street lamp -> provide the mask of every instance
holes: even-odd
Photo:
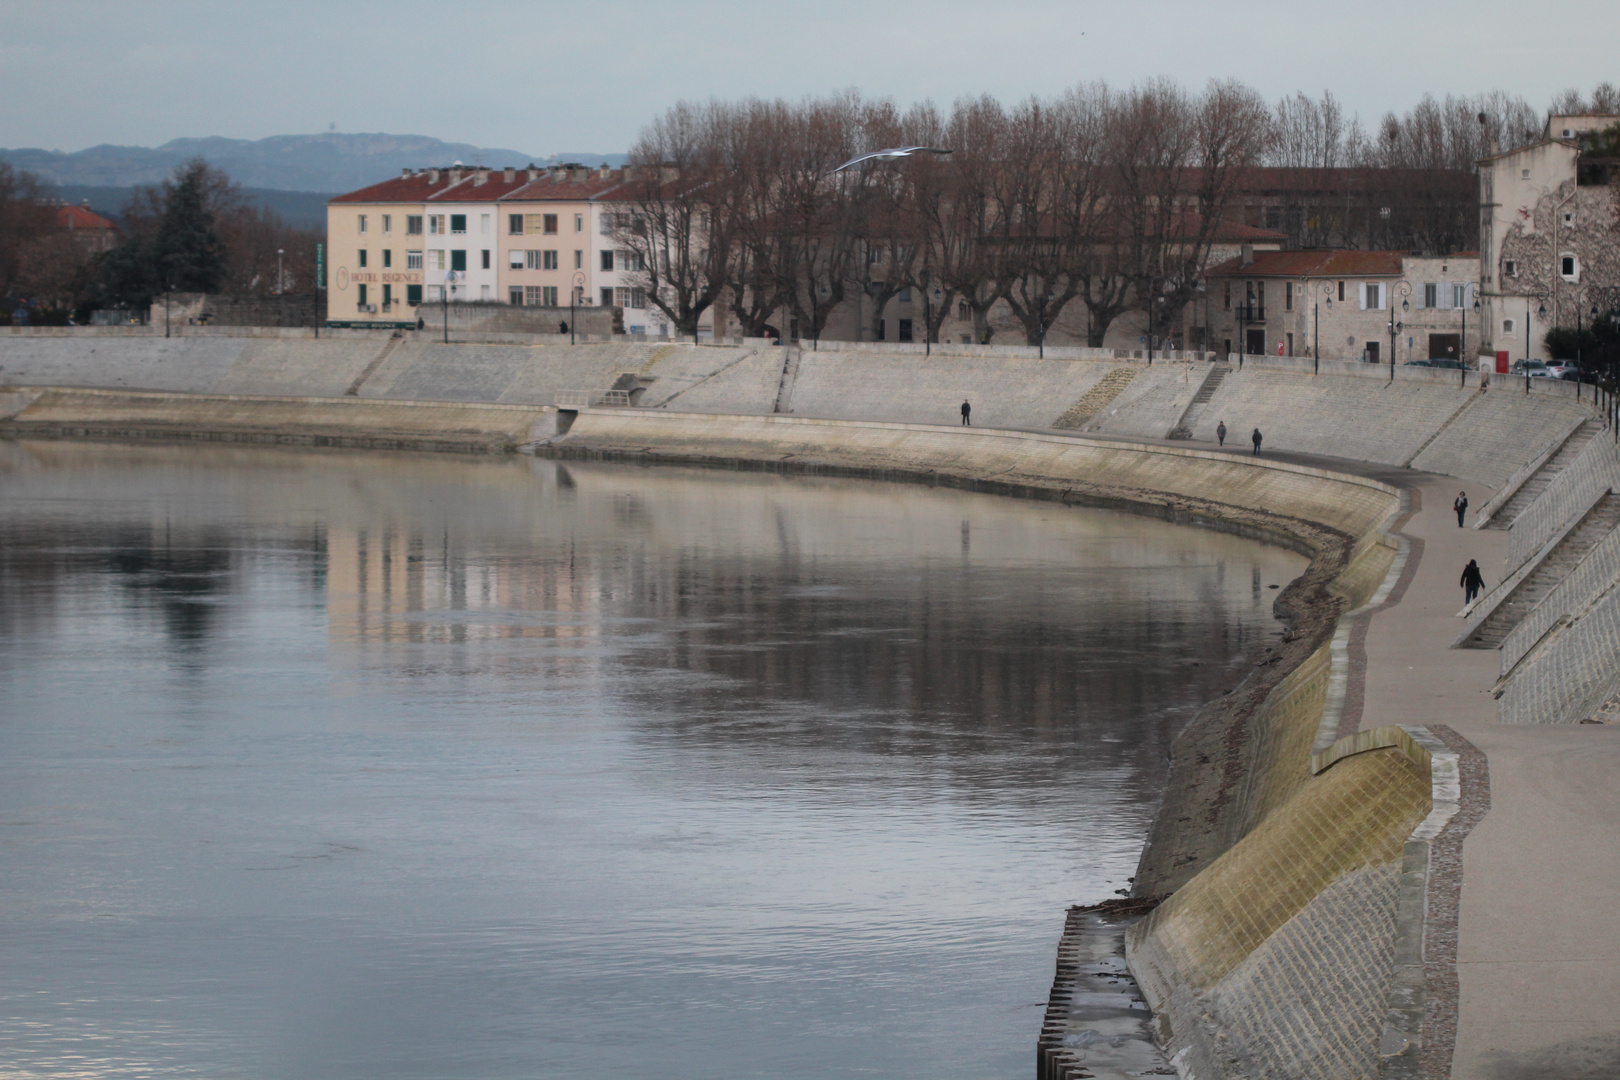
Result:
[[[1404,298],[1411,296],[1412,286],[1404,280],[1396,283],[1393,289],[1390,301],[1389,331],[1391,340],[1390,357],[1390,382],[1394,382],[1395,374],[1396,346],[1397,336],[1404,328],[1404,322],[1395,321],[1394,295],[1399,295],[1403,297],[1401,306],[1403,313],[1410,310],[1409,300]]]
[[[1313,375],[1319,374],[1319,307],[1320,301],[1313,301]],[[1321,287],[1321,293],[1330,312],[1333,305],[1333,286],[1331,282],[1322,282]]]
[[[454,287],[456,271],[452,270],[446,271],[446,283],[442,290],[443,334],[444,343],[448,345],[448,300]]]
[[[569,333],[570,332],[570,345],[576,344],[577,305],[583,301],[582,292],[585,280],[585,276],[581,270],[574,274],[571,285]]]
[[[275,291],[278,296],[284,293],[283,259],[284,253],[284,249],[277,249],[278,263],[277,286]]]

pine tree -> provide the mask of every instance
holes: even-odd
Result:
[[[159,279],[153,283],[158,288],[172,291],[209,293],[217,291],[226,274],[226,252],[216,229],[215,215],[209,206],[208,192],[209,166],[199,158],[183,166],[168,191],[153,250],[156,271]]]

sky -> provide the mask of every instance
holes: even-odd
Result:
[[[681,4],[636,0],[345,1],[57,0],[46,7],[22,0],[0,0],[0,146],[74,150],[101,143],[153,146],[178,137],[256,138],[327,131],[417,134],[546,156],[561,151],[617,152],[627,148],[643,124],[681,98],[798,97],[848,88],[906,104],[987,92],[1008,102],[1101,78],[1118,85],[1165,74],[1195,88],[1211,78],[1242,79],[1272,100],[1301,89],[1315,96],[1328,89],[1365,122],[1408,108],[1423,95],[1506,89],[1541,109],[1561,89],[1619,80],[1620,4],[1612,0],[1361,2],[1142,0],[1135,3],[1038,0],[821,0],[811,5],[728,0]]]

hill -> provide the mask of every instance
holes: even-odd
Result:
[[[243,194],[248,202],[274,211],[288,224],[295,227],[324,229],[326,221],[325,203],[331,197],[328,193],[243,187]],[[87,202],[94,211],[117,222],[133,191],[134,187],[57,184],[55,193],[57,197],[74,204]]]
[[[335,194],[353,190],[398,174],[401,168],[447,165],[455,161],[496,167],[569,162],[622,164],[624,154],[567,153],[543,157],[515,150],[487,148],[414,135],[332,133],[276,136],[255,141],[217,137],[177,139],[153,148],[105,144],[70,153],[37,149],[0,149],[0,160],[27,170],[59,185],[96,188],[125,188],[162,181],[172,174],[177,165],[201,155],[244,187],[280,191]]]

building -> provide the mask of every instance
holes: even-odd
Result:
[[[427,303],[452,300],[494,303],[501,295],[500,267],[497,260],[501,198],[529,184],[537,170],[466,168],[454,166],[444,171],[447,184],[431,193],[424,204],[425,224],[423,278]]]
[[[507,194],[500,203],[499,263],[501,270],[500,299],[512,305],[560,308],[594,303],[595,240],[593,201],[621,186],[623,177],[609,169],[590,170],[575,164],[531,171],[520,185]]]
[[[439,170],[405,171],[399,177],[330,199],[328,209],[325,281],[328,325],[349,326],[415,326],[416,308],[424,299],[425,202],[449,183],[448,174]]]
[[[1482,325],[1475,306],[1479,261],[1474,252],[1439,258],[1414,257],[1398,251],[1251,251],[1213,268],[1208,277],[1209,322],[1216,352],[1300,356],[1388,363],[1393,327],[1396,363],[1435,358],[1462,359],[1479,340]]]
[[[1486,336],[1481,348],[1503,372],[1518,358],[1554,359],[1546,345],[1546,334],[1554,328],[1576,329],[1595,316],[1608,317],[1620,304],[1620,225],[1616,222],[1615,178],[1617,162],[1587,151],[1593,135],[1620,123],[1620,115],[1576,116],[1549,116],[1546,137],[1537,142],[1483,159],[1479,164],[1481,297]]]

